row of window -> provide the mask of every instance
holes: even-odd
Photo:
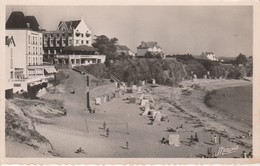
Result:
[[[36,36],[34,36],[28,35],[28,43],[30,44],[37,45],[38,43],[38,37]],[[41,45],[42,43],[42,37],[39,37],[39,44]]]
[[[28,65],[42,65],[43,64],[43,60],[42,57],[28,57]]]
[[[68,37],[66,36],[72,37],[72,34],[68,33],[70,34],[61,33],[63,34],[44,34],[45,39],[46,38],[51,37]]]
[[[89,44],[89,40],[86,40],[85,43],[84,42],[84,40],[76,40],[76,44],[80,44],[81,41],[81,44],[85,44]]]
[[[30,46],[28,48],[28,54],[36,55],[37,54],[42,54],[43,52],[42,47],[38,47]]]

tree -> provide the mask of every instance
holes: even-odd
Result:
[[[236,59],[235,62],[237,64],[246,64],[247,62],[247,60],[246,55],[245,55],[241,53],[240,53]]]
[[[162,58],[162,54],[160,53],[154,53],[149,51],[145,53],[144,57],[147,58],[154,58],[161,59]]]
[[[94,47],[98,50],[100,54],[106,55],[106,59],[105,64],[108,65],[110,64],[109,60],[115,60],[117,59],[117,55],[116,52],[118,39],[116,38],[111,38],[111,39],[104,35],[99,35],[101,36],[97,36],[97,37],[92,45]]]

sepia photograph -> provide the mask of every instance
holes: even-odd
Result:
[[[253,6],[220,6],[134,5],[130,6],[118,5],[105,6],[91,5],[78,6],[48,5],[5,5],[5,55],[5,79],[5,128],[5,158],[206,158],[233,158],[248,159],[253,158],[253,23]]]

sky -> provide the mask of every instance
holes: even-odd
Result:
[[[56,30],[60,20],[79,20],[83,16],[87,25],[94,35],[105,35],[109,37],[114,37],[118,38],[120,44],[128,46],[132,51],[136,52],[136,47],[143,41],[156,41],[162,47],[164,54],[182,54],[189,53],[195,55],[199,55],[204,51],[209,51],[220,57],[234,57],[242,53],[248,56],[253,56],[253,8],[250,6],[29,6],[6,6],[6,18],[7,20],[12,11],[23,11],[26,16],[32,15],[35,16],[39,23],[41,28],[48,30]]]

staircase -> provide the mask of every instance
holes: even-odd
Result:
[[[123,85],[123,83],[113,75],[111,74],[110,73],[110,78],[114,81],[121,85]]]

